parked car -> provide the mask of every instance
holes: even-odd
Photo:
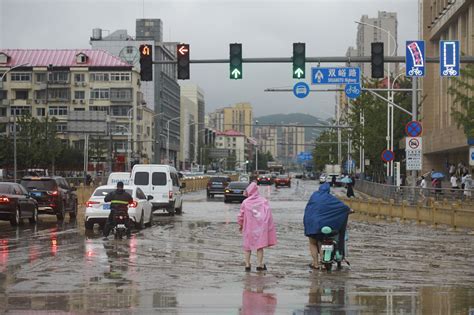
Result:
[[[116,185],[106,185],[104,186],[99,186],[93,193],[86,203],[85,218],[85,228],[89,230],[93,229],[95,223],[99,224],[103,229],[110,212],[110,203],[105,203],[104,200],[105,196],[110,192],[116,190]],[[137,229],[142,229],[146,226],[151,226],[153,219],[152,203],[149,201],[153,199],[152,195],[146,196],[144,193],[139,187],[126,185],[123,187],[134,199],[133,203],[129,205],[128,210],[129,217],[135,225]]]
[[[14,183],[0,182],[0,220],[8,220],[13,227],[20,224],[23,218],[28,218],[30,223],[33,224],[37,222],[38,218],[38,206],[36,200],[32,198],[24,187],[18,184]]]
[[[153,210],[162,209],[166,210],[169,214],[181,214],[183,207],[183,195],[181,189],[185,187],[185,183],[181,183],[177,172],[175,168],[169,165],[149,164],[135,164],[131,173],[131,184],[138,186],[143,191],[145,195],[149,195],[153,196],[152,206]]]
[[[319,178],[319,182],[321,183],[325,183],[327,180],[327,175],[324,173],[322,173]]]
[[[267,174],[263,175],[259,175],[257,179],[257,185],[261,185],[263,184],[268,185],[272,185],[272,179],[270,174]]]
[[[224,191],[226,186],[231,182],[231,178],[227,176],[211,176],[208,181],[206,190],[208,199],[209,198],[213,198],[216,194],[220,194],[224,195]]]
[[[38,202],[38,212],[41,214],[47,214],[56,215],[57,220],[64,220],[67,211],[69,214],[70,218],[76,218],[78,205],[76,191],[76,187],[71,187],[63,177],[56,176],[50,177],[33,177],[29,176],[27,177],[23,177],[20,184],[27,189],[31,197],[32,197]]]
[[[242,201],[247,198],[244,195],[245,190],[249,184],[249,182],[244,182],[238,181],[240,182],[232,182],[225,188],[224,195],[224,201],[225,203],[235,201],[243,202]]]
[[[287,175],[280,175],[274,180],[275,186],[275,187],[284,186],[291,187],[291,178]]]

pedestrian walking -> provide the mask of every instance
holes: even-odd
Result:
[[[473,184],[472,179],[470,174],[466,174],[465,177],[464,191],[464,195],[466,198],[470,198],[472,194],[472,192]]]
[[[351,180],[351,181],[346,184],[347,192],[346,194],[348,198],[355,197],[354,191],[353,188],[354,184],[354,180],[348,176],[346,177]]]
[[[423,200],[427,197],[427,191],[428,185],[426,180],[424,176],[421,176],[420,189],[420,194]]]
[[[466,179],[469,174],[466,172],[464,173],[462,173],[461,178],[461,187],[464,191]]]
[[[258,271],[268,270],[263,262],[264,248],[278,244],[277,243],[276,232],[271,209],[267,200],[259,194],[258,187],[254,181],[247,188],[245,192],[247,197],[242,203],[238,217],[238,223],[242,234],[245,263],[245,271],[247,272],[251,271],[251,267],[250,260],[252,251],[256,251],[257,255],[257,261],[258,265],[256,269]]]
[[[452,190],[451,190],[454,194],[455,190],[459,189],[457,177],[453,174],[450,179],[451,186]]]

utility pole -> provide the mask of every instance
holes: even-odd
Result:
[[[417,78],[412,76],[412,120],[417,120]],[[411,173],[412,178],[413,182],[413,186],[416,186],[416,183],[417,171],[413,170]]]
[[[14,111],[14,118],[13,129],[14,147],[14,180],[15,184],[17,180],[17,145],[16,128],[17,130],[16,121],[16,111]],[[2,79],[3,81],[3,76]]]

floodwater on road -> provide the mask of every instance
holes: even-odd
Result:
[[[0,222],[0,312],[20,314],[79,313],[89,314],[99,312],[130,314],[156,313],[169,314],[449,314],[467,314],[474,311],[474,236],[462,231],[451,231],[412,223],[388,222],[355,215],[350,218],[348,259],[351,265],[338,272],[310,271],[307,266],[310,262],[307,239],[304,235],[302,220],[306,202],[318,185],[312,181],[301,181],[290,188],[259,187],[261,194],[269,198],[277,228],[278,245],[265,251],[265,259],[268,269],[265,273],[255,271],[256,260],[252,257],[253,270],[249,274],[244,272],[241,238],[236,220],[240,204],[225,204],[220,196],[207,200],[204,191],[186,194],[183,216],[172,216],[156,213],[152,227],[134,233],[130,240],[103,240],[97,227],[92,233],[85,233],[82,221],[57,223],[54,217],[41,216],[38,226],[25,225],[12,229],[7,222]],[[343,193],[343,188],[337,188],[336,193]]]

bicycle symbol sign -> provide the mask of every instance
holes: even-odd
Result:
[[[361,92],[361,88],[360,84],[346,84],[345,89],[345,93],[348,98],[350,98],[354,99],[360,96]]]
[[[424,76],[425,72],[425,48],[424,50],[425,45],[424,41],[406,41],[406,54],[405,58],[406,66],[406,76],[415,77],[420,77]]]

